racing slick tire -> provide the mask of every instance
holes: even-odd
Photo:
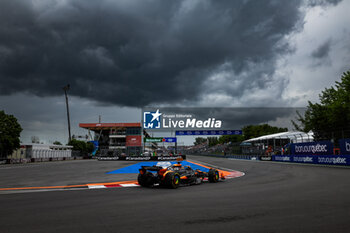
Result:
[[[180,175],[178,173],[172,172],[170,172],[166,174],[164,181],[164,185],[170,188],[176,189],[176,187],[177,189],[180,183]]]
[[[208,173],[208,178],[209,182],[214,183],[218,182],[219,180],[219,171],[216,169],[210,169]]]
[[[145,174],[139,174],[138,177],[138,183],[143,187],[152,187],[154,184],[154,175],[150,172],[147,171]]]

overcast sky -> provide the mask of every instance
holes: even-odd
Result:
[[[326,0],[253,0],[230,1],[188,0],[167,1],[159,0],[5,0],[0,2],[0,109],[16,116],[24,129],[21,136],[22,142],[29,142],[31,136],[37,136],[44,142],[60,141],[65,143],[68,136],[66,122],[65,102],[62,87],[69,83],[71,87],[69,91],[73,134],[87,134],[77,125],[83,122],[98,122],[98,116],[102,114],[102,122],[140,122],[141,110],[144,105],[219,107],[305,107],[308,100],[316,102],[321,91],[340,79],[342,73],[350,69],[350,1]]]

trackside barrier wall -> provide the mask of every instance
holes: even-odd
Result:
[[[350,155],[350,139],[341,139],[339,140],[340,150],[342,155]]]
[[[123,157],[125,156],[106,157],[98,157],[98,160],[101,161],[169,161],[173,160],[174,161],[178,159],[179,158],[186,160],[186,155],[180,155],[178,156],[129,156]]]
[[[259,156],[249,155],[224,155],[208,154],[198,154],[196,155],[205,156],[215,157],[224,158],[240,159],[247,160],[260,160],[260,157]]]
[[[272,157],[272,161],[283,162],[303,163],[306,164],[316,164],[335,165],[350,166],[350,155],[273,155]]]
[[[55,158],[31,158],[13,159],[7,159],[2,163],[7,164],[14,164],[23,163],[40,162],[57,161],[70,160],[83,159],[83,157],[57,157]]]
[[[250,160],[273,161],[280,162],[299,163],[310,164],[316,164],[333,165],[346,166],[350,166],[350,155],[283,155],[261,156],[249,156],[241,155],[243,156],[237,155],[225,155],[227,156],[222,155],[206,154],[207,155],[201,154],[197,154],[197,155],[214,157],[227,158],[241,159]]]
[[[49,150],[33,149],[31,152],[31,153],[30,157],[35,159],[44,158],[63,158],[72,157],[72,151],[70,150]]]

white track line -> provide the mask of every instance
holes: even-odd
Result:
[[[67,188],[65,189],[45,189],[27,190],[12,190],[0,191],[0,195],[8,194],[12,194],[29,193],[45,192],[60,191],[69,191],[86,190],[90,188]]]
[[[140,185],[136,184],[120,184],[121,187],[137,187]]]
[[[102,185],[88,185],[88,188],[91,189],[95,189],[108,188],[106,186]]]

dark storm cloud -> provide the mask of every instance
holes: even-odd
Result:
[[[40,96],[50,96],[61,95],[63,86],[70,82],[71,87],[70,94],[103,102],[131,106],[141,106],[154,103],[177,103],[185,101],[198,101],[206,88],[212,92],[223,92],[231,97],[242,96],[244,91],[256,89],[264,89],[271,80],[275,70],[275,64],[279,56],[291,51],[287,42],[285,36],[302,26],[303,16],[299,8],[305,3],[300,0],[284,1],[269,0],[261,1],[165,1],[159,0],[137,1],[96,1],[78,0],[74,1],[48,0],[44,1],[13,0],[0,2],[0,95],[22,92],[30,93]],[[223,71],[229,74],[224,78],[214,81],[210,78]]]
[[[319,47],[314,50],[311,55],[313,56],[311,57],[318,59],[322,59],[328,57],[328,56],[330,49],[331,44],[331,40],[329,40],[327,41],[319,46]]]
[[[142,108],[142,112],[155,112],[158,108],[160,113],[164,115],[172,115],[179,114],[190,115],[198,120],[206,120],[209,118],[214,118],[222,121],[222,129],[230,130],[241,129],[245,126],[250,125],[255,125],[268,123],[272,125],[285,128],[286,127],[292,130],[293,128],[291,121],[292,120],[296,121],[297,117],[297,112],[302,114],[305,112],[306,108],[234,108],[193,108],[189,107],[175,108],[163,108],[155,106],[150,107]],[[185,120],[186,122],[186,117],[182,118],[176,117],[169,117],[175,120]],[[152,131],[169,131],[169,129],[162,128],[164,129],[156,129]],[[176,128],[179,130],[180,128]],[[151,131],[153,130],[147,129]]]

